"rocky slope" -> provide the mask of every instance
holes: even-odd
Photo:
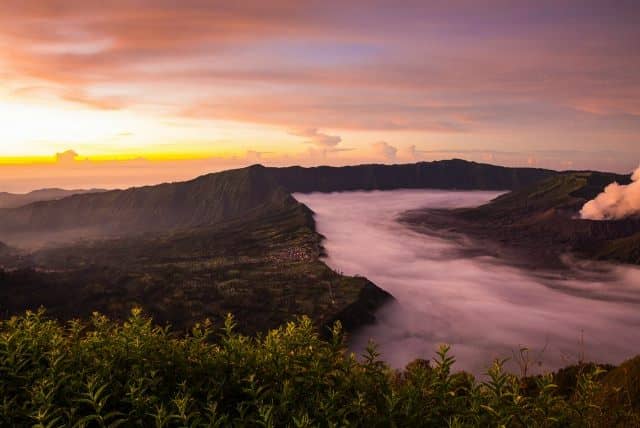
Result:
[[[615,181],[626,185],[630,180],[628,176],[595,172],[568,172],[557,175],[521,190],[506,194],[479,208],[451,210],[428,210],[406,213],[404,221],[427,230],[449,231],[463,233],[482,240],[498,242],[503,245],[522,249],[543,264],[557,265],[561,263],[559,256],[564,253],[573,252],[585,257],[640,264],[640,218],[631,218],[615,221],[596,221],[579,219],[579,211],[583,205],[604,190],[607,185]]]

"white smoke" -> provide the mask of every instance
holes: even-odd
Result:
[[[640,167],[632,174],[632,183],[628,185],[621,185],[615,182],[606,187],[603,193],[599,194],[596,198],[586,203],[581,210],[581,218],[592,220],[617,220],[633,216],[640,215]]]

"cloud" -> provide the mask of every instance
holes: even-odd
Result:
[[[218,96],[215,102],[198,102],[185,108],[177,109],[176,114],[184,117],[196,119],[219,119],[289,127],[293,124],[302,122],[311,128],[321,128],[329,123],[333,129],[364,130],[404,131],[414,130],[430,132],[458,134],[469,132],[473,125],[467,120],[463,122],[456,118],[466,107],[447,107],[432,105],[417,105],[411,100],[376,100],[373,94],[356,100],[352,95],[343,95],[354,90],[347,88],[339,88],[334,95],[332,89],[327,89],[329,95],[319,94],[312,98],[296,90],[279,96],[263,95],[258,91],[249,96],[244,95],[223,97]]]
[[[75,89],[63,91],[59,95],[62,100],[73,103],[85,105],[98,110],[118,110],[124,108],[129,102],[119,97],[105,97],[89,96],[84,90]]]
[[[73,150],[66,150],[66,151],[58,153],[55,154],[55,158],[57,163],[62,164],[72,164],[78,160],[78,153]]]
[[[311,144],[315,146],[327,149],[330,148],[334,148],[341,143],[342,139],[340,136],[334,136],[319,132],[317,128],[311,128],[303,130],[294,132],[290,134],[300,137],[307,138],[305,142],[307,144]]]
[[[386,142],[377,142],[372,144],[372,149],[376,155],[382,157],[388,161],[395,161],[397,158],[398,149],[396,147],[392,146]]]
[[[362,11],[362,1],[348,5],[330,1],[325,13],[318,13],[317,8],[285,0],[269,2],[249,1],[222,7],[218,3],[195,0],[171,1],[104,2],[89,0],[69,6],[43,7],[38,0],[5,0],[0,7],[1,43],[7,68],[15,75],[63,85],[82,94],[71,99],[101,106],[105,95],[87,91],[93,86],[130,84],[155,89],[130,96],[129,103],[143,103],[174,84],[211,89],[202,91],[217,95],[231,82],[253,89],[302,87],[305,95],[315,99],[318,87],[329,91],[331,96],[358,95],[373,102],[377,96],[387,97],[392,89],[394,101],[412,92],[417,100],[434,100],[443,110],[477,104],[478,96],[518,102],[542,99],[587,112],[640,113],[636,87],[637,79],[625,72],[640,64],[630,55],[639,31],[627,6],[588,6],[605,13],[583,16],[564,26],[567,17],[551,3],[539,2],[536,8],[521,8],[494,1],[501,6],[482,10],[471,2],[423,6],[419,1],[402,10],[377,3]],[[401,122],[407,107],[421,107],[415,100],[410,104],[399,102],[388,122]],[[546,16],[543,24],[532,23],[523,10]],[[415,47],[415,37],[429,38],[430,43]],[[126,101],[108,99],[106,105],[117,106]],[[445,127],[453,122],[451,117],[440,120]],[[282,42],[294,35],[299,42]],[[427,55],[435,60],[426,62],[421,59]],[[458,118],[475,116],[464,112]],[[433,96],[434,90],[447,96]]]
[[[640,30],[637,24],[638,6],[630,2],[612,5],[605,2],[569,0],[567,7],[557,7],[557,2],[542,0],[526,7],[499,0],[479,3],[471,1],[448,2],[408,0],[401,9],[386,1],[324,2],[323,7],[289,0],[226,2],[194,0],[74,1],[5,0],[0,2],[1,77],[7,88],[33,88],[14,93],[19,100],[71,103],[93,109],[143,112],[174,121],[192,118],[262,124],[288,130],[300,125],[321,130],[326,126],[345,136],[344,130],[447,134],[451,139],[464,133],[465,141],[484,142],[488,151],[520,142],[543,150],[544,144],[563,144],[577,153],[604,144],[624,150],[633,150],[640,127],[640,75],[640,58],[636,53]],[[330,139],[317,141],[325,147],[340,146]],[[395,134],[373,137],[396,141]],[[568,14],[573,5],[584,14]],[[428,40],[417,46],[414,40]]]
[[[354,333],[350,341],[350,349],[360,356],[370,339],[376,342],[384,360],[399,368],[416,358],[431,358],[439,343],[450,343],[457,358],[455,369],[484,373],[494,358],[511,356],[511,351],[523,346],[530,348],[532,356],[545,348],[542,358],[544,372],[568,365],[567,358],[587,354],[589,360],[617,363],[637,353],[637,327],[640,317],[637,300],[640,270],[629,267],[588,264],[571,265],[561,272],[521,269],[493,256],[491,249],[451,234],[452,239],[442,239],[441,235],[420,235],[398,223],[398,216],[407,211],[427,208],[446,209],[480,205],[498,195],[494,192],[455,192],[421,190],[296,194],[296,198],[314,211],[318,230],[325,238],[326,262],[331,268],[349,275],[364,275],[397,299],[376,313],[376,322]],[[507,367],[518,370],[513,360]]]
[[[267,154],[271,154],[274,152],[266,151],[247,150],[245,154],[245,159],[250,163],[260,163],[263,159],[263,155]]]
[[[415,160],[416,160],[422,157],[423,151],[417,149],[416,145],[414,144],[409,146],[408,146],[406,150],[409,158]]]
[[[584,205],[580,213],[582,219],[597,220],[618,220],[634,216],[640,216],[640,166],[632,175],[632,183],[628,185],[621,185],[615,182],[606,187],[604,191],[595,198]]]

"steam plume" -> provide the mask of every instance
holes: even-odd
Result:
[[[583,219],[596,220],[616,220],[634,216],[640,215],[640,167],[632,174],[632,183],[628,185],[621,185],[615,182],[606,187],[604,191],[594,199],[586,203],[581,210],[581,216]]]

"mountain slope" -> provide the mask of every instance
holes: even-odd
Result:
[[[173,230],[214,224],[231,218],[258,215],[260,211],[293,203],[292,198],[265,173],[265,167],[255,166],[247,168],[202,176],[187,182],[173,183],[92,194],[75,195],[61,200],[39,202],[18,208],[0,210],[0,238],[10,242],[14,239],[19,239],[25,234],[40,234],[41,239],[45,238],[42,233],[57,233],[56,237],[71,235],[73,231],[79,231],[79,236],[116,235]]]
[[[50,313],[60,319],[87,318],[94,310],[119,319],[125,319],[133,307],[139,306],[163,323],[167,322],[182,331],[207,318],[220,325],[229,312],[235,315],[240,331],[254,334],[293,320],[300,315],[307,315],[319,326],[327,326],[339,318],[349,330],[373,319],[373,311],[392,297],[364,278],[344,276],[333,271],[320,260],[321,250],[320,237],[315,231],[312,215],[304,205],[294,202],[287,207],[270,209],[253,218],[239,218],[209,226],[172,232],[75,243],[42,249],[16,259],[10,269],[4,272],[0,268],[0,315],[21,313],[25,310],[45,306]]]
[[[523,189],[500,196],[493,201],[479,208],[449,210],[427,210],[405,214],[404,220],[412,224],[434,229],[445,229],[465,233],[478,238],[501,242],[509,246],[524,248],[535,257],[550,263],[559,262],[559,255],[565,252],[576,252],[586,257],[610,260],[627,263],[639,263],[638,244],[640,240],[640,219],[631,218],[615,221],[595,221],[579,219],[579,212],[582,206],[604,190],[607,185],[615,181],[625,185],[631,181],[628,176],[596,172],[565,172]]]

